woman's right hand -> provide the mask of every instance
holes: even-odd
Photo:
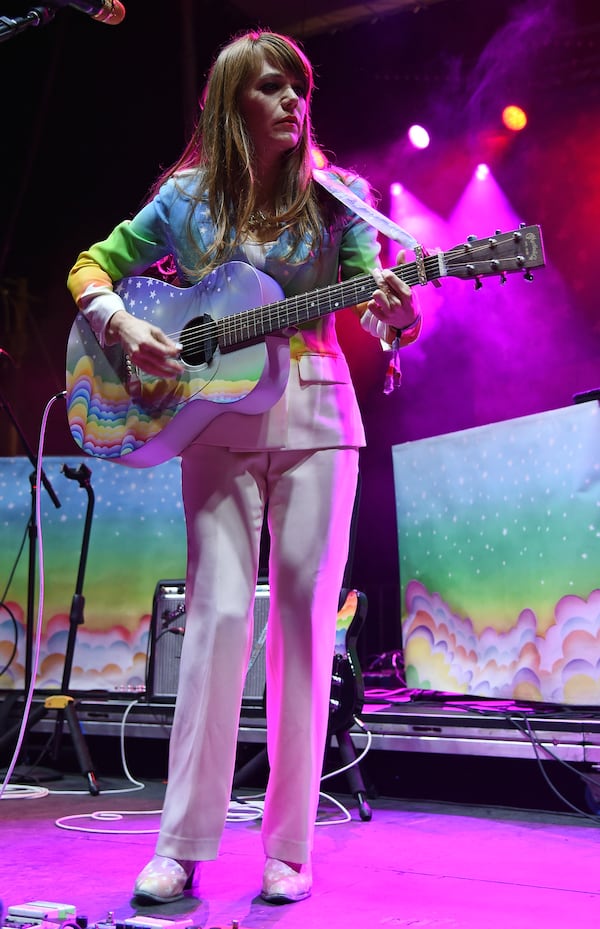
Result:
[[[157,326],[133,316],[125,310],[117,310],[110,319],[106,328],[106,344],[119,342],[133,363],[147,373],[159,377],[167,377],[179,374],[184,369],[179,357],[182,346],[171,339]]]

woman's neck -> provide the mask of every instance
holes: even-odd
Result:
[[[266,213],[272,213],[274,209],[275,205],[276,192],[281,170],[281,158],[278,156],[271,159],[260,158],[255,165],[254,175],[255,179],[254,201],[255,209],[260,210]]]

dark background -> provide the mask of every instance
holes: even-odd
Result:
[[[498,282],[486,282],[483,299],[466,282],[445,281],[442,301],[428,317],[420,343],[403,353],[403,387],[391,397],[381,393],[385,362],[375,342],[363,338],[348,315],[340,314],[341,335],[353,370],[368,437],[362,460],[362,492],[358,515],[352,583],[367,592],[370,616],[360,641],[363,656],[400,648],[398,551],[391,450],[394,445],[570,405],[575,393],[600,387],[600,327],[597,296],[600,120],[600,17],[597,0],[505,0],[501,3],[461,0],[389,4],[242,2],[126,0],[126,20],[109,27],[72,8],[59,9],[51,21],[3,39],[0,45],[1,128],[0,135],[0,348],[0,390],[31,447],[37,451],[42,414],[51,396],[64,389],[65,346],[75,311],[65,287],[66,273],[80,251],[138,208],[159,170],[177,157],[195,117],[197,101],[214,52],[234,32],[256,24],[291,33],[302,42],[318,74],[313,118],[320,143],[339,163],[366,173],[381,195],[380,208],[387,212],[389,183],[400,179],[437,216],[448,217],[480,160],[486,160],[520,220],[542,225],[547,264],[530,285],[511,275],[500,303]],[[42,453],[73,456],[76,450],[59,402],[49,417]],[[498,120],[502,104],[517,101],[530,113],[526,131],[509,138]],[[23,438],[0,409],[0,455],[23,455]],[[415,120],[432,128],[432,146],[417,156],[402,141]],[[494,219],[483,205],[477,227],[462,230],[483,237],[495,232]],[[0,2],[0,15],[25,16],[33,4]],[[447,250],[456,241],[437,243]],[[149,599],[156,579],[149,579]]]

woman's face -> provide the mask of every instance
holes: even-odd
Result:
[[[287,71],[283,71],[263,58],[261,66],[242,91],[240,98],[240,111],[252,139],[259,162],[266,165],[275,162],[281,155],[295,147],[301,138],[307,111],[307,103],[304,83]]]

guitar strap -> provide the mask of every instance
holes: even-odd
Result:
[[[385,235],[395,241],[412,250],[419,247],[419,243],[409,232],[398,225],[389,218],[367,203],[355,194],[343,183],[321,169],[315,167],[312,172],[313,178],[339,200]]]
[[[422,257],[423,252],[419,244],[409,232],[398,225],[352,192],[347,186],[321,169],[313,167],[313,178],[334,196],[375,228],[393,240],[412,250],[416,250],[419,257]],[[397,336],[392,344],[387,373],[385,377],[383,392],[387,395],[399,387],[401,382],[400,344]]]

